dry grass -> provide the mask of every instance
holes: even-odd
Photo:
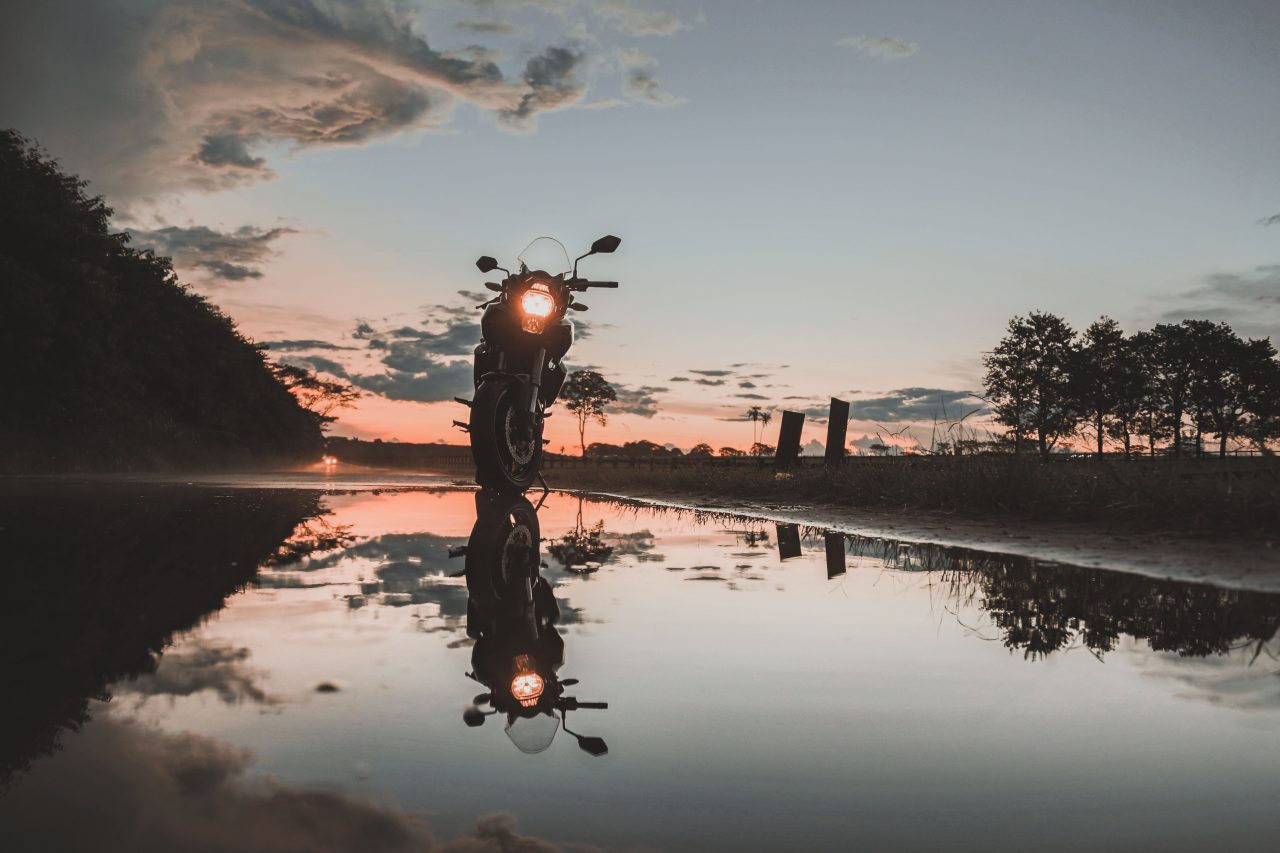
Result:
[[[975,518],[1010,518],[1099,522],[1131,529],[1174,529],[1201,534],[1232,533],[1273,535],[1280,530],[1280,463],[1273,459],[1088,461],[1043,463],[1037,460],[1007,456],[913,457],[876,460],[851,460],[842,470],[829,472],[819,467],[800,468],[791,478],[777,479],[769,467],[702,465],[693,464],[622,467],[588,465],[547,471],[547,480],[553,487],[603,490],[627,494],[677,493],[686,496],[762,500],[877,509],[926,509]]]

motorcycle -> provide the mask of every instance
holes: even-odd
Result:
[[[539,533],[536,508],[523,497],[482,489],[477,495],[477,519],[466,546],[454,555],[465,555],[468,595],[467,633],[474,641],[471,677],[489,690],[476,696],[462,716],[467,727],[481,727],[490,715],[506,715],[505,733],[522,753],[537,753],[548,749],[560,727],[574,737],[582,750],[596,757],[609,752],[603,738],[576,733],[567,727],[567,712],[580,709],[607,709],[607,702],[582,702],[564,691],[579,682],[574,678],[559,679],[558,672],[564,662],[564,639],[556,628],[561,611],[549,584],[540,574]]]
[[[481,341],[474,353],[474,400],[454,398],[471,408],[468,422],[454,421],[469,433],[478,484],[505,491],[524,492],[538,478],[543,446],[544,421],[557,398],[568,372],[563,360],[574,340],[574,326],[567,313],[588,310],[574,295],[592,288],[618,288],[618,282],[589,280],[577,277],[577,263],[590,255],[614,253],[622,240],[610,234],[595,241],[588,252],[569,263],[567,252],[561,242],[545,236],[535,240],[518,256],[519,270],[513,274],[488,255],[478,259],[475,266],[484,273],[500,270],[507,275],[501,282],[486,282],[486,288],[499,294],[482,304]]]

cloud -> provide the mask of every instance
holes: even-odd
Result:
[[[597,7],[598,13],[629,34],[636,36],[656,35],[663,36],[672,35],[687,26],[672,13],[667,11],[648,12],[637,8],[625,0],[606,0]]]
[[[985,405],[968,391],[917,387],[895,390],[884,396],[850,401],[850,419],[881,422],[926,421],[948,418],[955,419],[977,410],[979,414],[987,411]],[[826,416],[830,408],[823,406],[807,410]]]
[[[466,394],[473,389],[473,369],[470,361],[439,362],[425,358],[415,365],[418,369],[410,371],[393,369],[381,374],[350,374],[345,378],[357,387],[394,400],[418,402],[432,402],[452,400],[456,396]]]
[[[1264,226],[1268,226],[1280,224],[1280,214],[1275,214],[1261,219],[1258,223]]]
[[[738,383],[738,387],[745,389],[753,389],[757,387],[755,383],[747,380],[743,380]]]
[[[22,5],[8,19],[0,37],[0,99],[6,106],[6,120],[34,136],[118,205],[187,190],[212,191],[259,181],[271,175],[267,153],[323,147],[361,145],[400,133],[446,126],[459,103],[498,115],[504,126],[525,133],[533,128],[540,113],[569,106],[581,99],[585,87],[571,77],[583,56],[568,47],[545,47],[528,60],[521,77],[507,76],[486,50],[441,51],[429,44],[413,6],[396,0],[179,0],[50,0]]]
[[[475,19],[460,21],[454,24],[453,28],[457,30],[471,32],[479,34],[500,35],[514,35],[517,30],[510,22],[500,19]]]
[[[291,352],[311,350],[349,350],[355,348],[336,344],[327,341],[311,339],[296,339],[292,340],[284,340],[263,342],[261,345],[275,352]]]
[[[653,106],[667,107],[683,103],[684,99],[675,96],[663,89],[656,77],[656,61],[649,55],[635,48],[626,48],[618,51],[619,63],[624,73],[623,91],[627,96]]]
[[[514,107],[499,111],[499,120],[506,126],[520,132],[531,132],[536,126],[536,116],[542,112],[567,108],[581,101],[586,91],[586,86],[575,78],[575,72],[584,59],[584,54],[579,50],[569,47],[549,47],[542,53],[528,60],[524,75],[528,90]]]
[[[855,37],[843,38],[836,42],[838,46],[850,48],[860,54],[887,62],[909,58],[918,52],[919,46],[915,43],[908,43],[899,38],[886,36],[875,36],[861,35]]]
[[[675,382],[687,382],[691,381],[689,377],[683,376],[675,376],[670,378],[668,381]]]
[[[1182,305],[1164,310],[1160,317],[1161,321],[1176,322],[1190,318],[1227,322],[1243,335],[1254,337],[1280,337],[1280,264],[1259,266],[1247,273],[1216,273],[1205,277],[1201,285],[1177,297]]]
[[[766,396],[755,393],[740,393],[733,395],[737,398],[755,400],[765,400],[770,399]]]
[[[246,666],[251,650],[204,638],[195,638],[178,645],[163,653],[154,672],[140,675],[123,685],[117,685],[117,692],[131,693],[143,696],[187,696],[206,691],[213,691],[223,703],[233,705],[248,702],[265,705],[276,704],[278,700],[270,696],[256,684],[262,674]]]
[[[692,381],[698,384],[709,386],[721,386],[725,384],[725,379],[719,379],[699,378]]]
[[[1170,679],[1179,686],[1176,696],[1242,711],[1259,711],[1274,712],[1280,709],[1280,680],[1274,662],[1279,651],[1273,641],[1234,648],[1222,654],[1205,657],[1192,657],[1176,653],[1138,648],[1133,658],[1145,675],[1155,678]]]
[[[473,833],[447,841],[436,841],[421,816],[329,790],[293,786],[273,780],[253,781],[247,776],[254,755],[227,742],[192,733],[170,734],[141,722],[117,720],[105,715],[68,740],[63,752],[46,761],[0,801],[0,823],[4,824],[6,845],[18,849],[167,851],[178,850],[230,850],[431,851],[473,853],[517,850],[541,853],[558,849],[546,841],[518,834],[515,817],[496,813],[479,819]]]
[[[713,370],[691,369],[690,373],[698,374],[703,376],[718,377],[732,376],[734,371],[728,370]]]
[[[131,231],[131,242],[140,248],[151,248],[156,254],[171,257],[176,269],[203,272],[208,280],[237,281],[262,278],[263,273],[258,268],[276,254],[272,244],[282,236],[298,233],[295,229],[284,227],[265,229],[245,225],[231,232],[221,232],[205,226],[178,227],[172,226],[151,230]]]
[[[285,364],[306,367],[316,372],[328,373],[340,378],[348,378],[347,367],[334,360],[323,356],[307,355],[299,355],[290,353],[281,356],[278,361]]]
[[[609,412],[624,414],[632,414],[650,418],[658,413],[658,400],[655,395],[667,392],[669,388],[654,386],[643,386],[632,388],[616,383],[612,383],[618,398],[616,402],[608,406]]]

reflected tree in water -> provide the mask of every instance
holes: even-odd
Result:
[[[328,512],[302,521],[294,531],[264,563],[266,567],[276,568],[293,565],[311,558],[315,555],[346,549],[356,541],[356,537],[351,533],[351,525],[333,525],[327,520]]]
[[[1152,650],[1192,657],[1218,656],[1247,645],[1259,654],[1280,630],[1280,595],[1150,579],[1141,576],[1016,560],[981,567],[974,571],[950,570],[946,575],[953,598],[977,602],[1000,631],[1005,646],[1035,661],[1079,643],[1100,657],[1116,648],[1122,634],[1145,641]]]
[[[583,499],[579,496],[575,527],[567,532],[554,544],[548,547],[548,552],[567,569],[581,571],[596,567],[606,561],[614,553],[614,548],[603,541],[604,525],[603,519],[588,528],[583,522]]]

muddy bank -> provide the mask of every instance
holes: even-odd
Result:
[[[1280,530],[1273,538],[1193,537],[1173,531],[1141,532],[1110,530],[1098,524],[976,520],[921,510],[900,512],[693,495],[654,489],[633,493],[582,491],[586,495],[701,513],[721,514],[826,528],[856,535],[901,541],[963,547],[1088,567],[1136,573],[1155,578],[1209,583],[1236,588],[1280,593]]]

